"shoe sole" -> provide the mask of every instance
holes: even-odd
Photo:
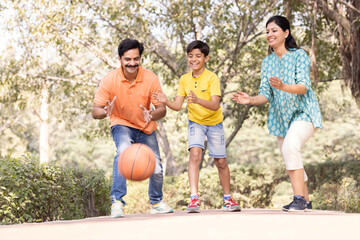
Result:
[[[153,214],[160,214],[173,213],[174,211],[173,210],[169,211],[161,211],[153,210],[155,211],[150,210],[150,213]]]
[[[187,208],[187,212],[190,213],[200,213],[200,207],[198,208],[189,208],[191,209]]]
[[[240,206],[239,208],[235,208],[231,209],[232,208],[225,208],[225,206],[222,210],[225,212],[240,212],[241,210]]]
[[[111,218],[122,218],[126,216],[124,215],[113,215],[115,216],[111,216]]]
[[[305,209],[302,210],[290,209],[289,208],[288,212],[305,212]]]

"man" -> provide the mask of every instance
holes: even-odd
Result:
[[[124,216],[123,207],[126,203],[123,199],[127,192],[126,179],[122,177],[118,169],[118,157],[125,148],[134,143],[143,143],[150,147],[155,154],[156,162],[155,170],[149,181],[149,189],[148,191],[151,207],[150,213],[169,213],[174,211],[162,201],[163,194],[162,190],[163,180],[163,172],[157,139],[155,133],[157,126],[155,121],[163,118],[166,114],[166,107],[152,98],[152,94],[161,88],[158,78],[154,73],[140,66],[141,56],[144,49],[143,45],[136,40],[132,39],[126,39],[119,44],[118,50],[121,67],[114,70],[104,77],[101,82],[95,97],[92,113],[93,118],[100,119],[110,117],[111,127],[111,133],[117,149],[113,167],[113,185],[111,191],[111,197],[113,202],[110,216],[115,218]],[[155,110],[149,110],[151,102],[154,106]]]

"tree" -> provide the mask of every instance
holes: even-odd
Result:
[[[69,97],[78,91],[83,92],[89,86],[97,84],[93,82],[81,82],[87,74],[81,69],[76,69],[76,63],[69,57],[70,53],[74,53],[75,49],[71,47],[67,53],[57,47],[63,41],[51,27],[59,22],[60,10],[64,7],[64,3],[57,3],[57,1],[37,1],[37,3],[31,2],[17,2],[7,1],[6,7],[9,11],[8,30],[18,37],[16,46],[19,51],[15,53],[21,57],[13,57],[9,64],[2,66],[2,83],[8,82],[10,86],[18,86],[13,96],[27,96],[26,92],[39,96],[37,99],[30,97],[25,100],[22,99],[23,108],[27,107],[33,110],[40,122],[39,144],[40,162],[48,162],[50,153],[49,138],[50,133],[49,124],[50,112],[59,116],[55,118],[59,121],[64,118],[72,118],[77,117],[78,110],[71,107],[84,99],[81,95],[73,102],[69,101]],[[49,104],[53,101],[56,106],[56,100],[61,108],[50,111]],[[4,103],[8,102],[6,98],[2,98]],[[39,105],[40,113],[37,109]],[[18,116],[22,116],[17,111]]]
[[[151,62],[150,69],[160,74],[165,84],[172,86],[176,85],[179,77],[187,71],[186,62],[186,45],[194,39],[200,39],[206,41],[211,47],[211,56],[208,67],[220,75],[223,96],[222,105],[225,117],[231,119],[230,124],[235,125],[234,131],[227,140],[227,145],[229,145],[244,121],[250,113],[250,108],[237,105],[230,100],[234,88],[243,89],[253,93],[259,83],[259,71],[260,67],[259,60],[265,56],[266,51],[259,51],[259,46],[266,48],[263,39],[258,38],[263,32],[263,28],[257,26],[259,22],[263,22],[272,10],[276,9],[278,1],[255,1],[251,3],[244,1],[223,1],[213,2],[205,0],[201,1],[183,1],[173,0],[161,2],[135,1],[129,1],[117,3],[110,1],[87,1],[77,1],[76,5],[82,5],[89,22],[96,20],[97,26],[101,25],[104,29],[96,28],[86,37],[94,42],[84,39],[80,42],[79,37],[71,38],[92,51],[92,46],[97,45],[99,40],[103,42],[107,37],[99,39],[100,32],[106,30],[111,39],[119,40],[126,37],[136,38],[145,44],[145,49],[151,52],[146,56],[147,62]],[[162,133],[159,137],[164,139],[160,142],[163,149],[171,149],[167,135]],[[101,60],[109,58],[101,54]],[[77,34],[70,30],[69,36]],[[253,112],[259,112],[258,108]],[[77,28],[84,24],[80,23]],[[265,109],[260,107],[260,111]],[[243,79],[247,79],[246,83]]]
[[[44,113],[49,113],[49,118],[58,121],[66,121],[69,128],[80,126],[86,129],[86,135],[89,139],[94,136],[109,136],[107,120],[97,121],[84,121],[90,112],[96,87],[103,76],[112,69],[118,67],[116,48],[120,41],[128,37],[137,39],[145,44],[145,51],[143,57],[143,65],[159,75],[163,86],[170,98],[175,96],[179,77],[188,71],[186,60],[186,45],[195,39],[205,40],[210,46],[210,60],[207,67],[218,74],[221,82],[222,100],[221,105],[225,118],[225,126],[229,135],[226,143],[229,148],[246,119],[250,118],[260,124],[265,124],[266,106],[253,108],[236,104],[231,99],[231,95],[237,90],[242,90],[254,95],[259,88],[261,60],[266,56],[267,44],[263,36],[266,20],[273,14],[287,14],[293,23],[297,24],[293,33],[302,48],[311,49],[314,79],[320,81],[337,77],[340,70],[338,66],[340,61],[335,42],[329,36],[337,23],[327,24],[327,19],[313,10],[322,9],[317,0],[317,8],[313,8],[315,1],[304,1],[299,5],[290,0],[284,1],[251,1],[173,0],[159,1],[137,0],[104,0],[40,1],[23,3],[8,1],[6,6],[15,12],[8,30],[18,33],[22,58],[13,58],[4,65],[2,75],[8,89],[13,89],[14,98],[1,96],[9,108],[19,106],[31,111],[32,116],[42,108],[39,99],[43,98]],[[168,110],[168,116],[159,123],[158,138],[165,157],[166,174],[176,174],[184,170],[187,161],[186,136],[185,107],[179,114]],[[20,92],[27,92],[22,96],[34,99],[34,107],[30,108],[27,100],[15,98]],[[9,122],[9,118],[1,117],[1,130],[15,124]],[[205,166],[212,165],[211,159],[204,159]],[[46,121],[46,115],[38,119]]]
[[[324,15],[327,20],[335,23],[333,30],[338,41],[338,47],[341,58],[342,66],[342,74],[344,79],[351,90],[352,94],[360,107],[360,2],[357,0],[344,0],[346,1],[338,0],[329,1],[321,0],[302,0],[303,4],[311,4],[320,15]],[[314,35],[313,39],[315,39]]]

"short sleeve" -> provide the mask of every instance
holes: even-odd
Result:
[[[310,86],[311,88],[310,73],[310,60],[308,56],[304,50],[300,49],[298,50],[297,51],[296,65],[295,76],[295,83],[298,84],[303,84],[306,88],[306,90],[309,90]]]
[[[184,77],[182,76],[179,81],[178,91],[177,92],[177,96],[185,96],[187,95],[185,89]]]
[[[106,102],[110,100],[110,95],[109,86],[109,79],[105,78],[101,80],[100,84],[96,93],[94,102],[97,104],[102,105],[106,105]]]
[[[214,73],[211,77],[210,84],[210,96],[221,96],[220,81],[217,75],[215,74]]]
[[[270,67],[270,66],[266,60],[265,58],[264,60],[261,67],[261,81],[258,95],[262,95],[268,99],[268,101],[270,101],[271,93],[271,88],[268,80],[267,73],[268,67]]]

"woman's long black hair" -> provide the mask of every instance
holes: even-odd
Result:
[[[286,18],[282,16],[276,15],[269,18],[269,19],[266,23],[266,28],[269,23],[273,22],[277,25],[284,31],[289,30],[289,34],[285,41],[285,47],[288,51],[291,48],[299,49],[299,48],[294,38],[291,33],[290,26],[290,24],[287,18]],[[268,50],[269,54],[273,52],[274,51],[272,47],[269,46]]]

